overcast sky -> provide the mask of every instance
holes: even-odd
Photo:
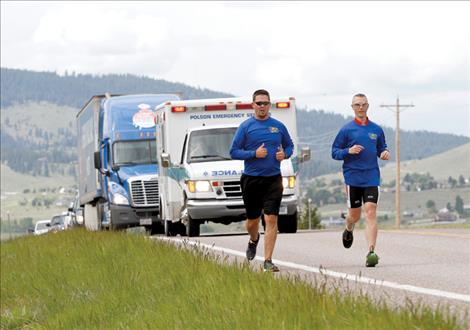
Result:
[[[92,73],[128,73],[158,78],[240,95],[250,95],[257,88],[269,89],[272,95],[296,97],[298,105],[348,115],[353,115],[350,105],[352,95],[361,91],[369,96],[369,117],[380,124],[395,127],[394,112],[380,108],[380,104],[395,104],[398,95],[402,104],[412,103],[416,106],[402,113],[401,127],[410,130],[429,130],[470,136],[470,2],[464,2],[267,2],[101,2],[34,2],[1,1],[1,67],[46,71]]]

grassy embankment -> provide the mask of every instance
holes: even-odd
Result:
[[[142,236],[111,232],[91,233],[81,229],[36,237],[30,236],[1,243],[1,329],[27,328],[64,329],[112,329],[121,328],[144,329],[150,328],[173,329],[338,329],[455,329],[459,327],[455,318],[446,312],[411,305],[397,312],[384,304],[379,306],[367,298],[328,291],[324,284],[313,287],[294,277],[288,279],[252,270],[244,264],[222,263],[209,253],[197,249],[187,250],[161,242],[153,242]]]

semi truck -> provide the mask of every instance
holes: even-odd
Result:
[[[138,226],[144,226],[153,232],[163,231],[159,215],[160,208],[159,199],[158,171],[156,153],[155,116],[153,110],[157,105],[167,101],[176,101],[180,97],[170,94],[116,95],[107,94],[92,96],[77,114],[79,185],[78,197],[80,206],[84,208],[83,224],[88,230],[119,229]]]
[[[232,160],[229,153],[234,134],[240,123],[254,115],[251,98],[222,98],[201,100],[172,100],[157,106],[155,110],[157,125],[157,150],[160,215],[164,223],[164,231],[166,235],[180,234],[199,237],[201,224],[208,222],[228,224],[245,220],[246,214],[240,184],[240,178],[244,167],[243,160]],[[299,152],[297,135],[295,97],[286,97],[272,100],[271,115],[285,124],[297,149],[292,157],[281,162],[284,191],[278,221],[279,232],[293,233],[297,232],[298,212],[298,191],[297,177],[300,163],[310,159],[310,149],[302,148]]]

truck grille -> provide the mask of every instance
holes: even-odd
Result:
[[[242,196],[240,181],[226,181],[224,182],[223,183],[223,187],[226,197],[230,199],[231,198],[241,198]]]
[[[135,206],[149,207],[150,206],[158,206],[159,196],[158,179],[156,178],[146,180],[133,180],[130,184],[131,190],[132,204]]]

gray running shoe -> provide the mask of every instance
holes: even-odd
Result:
[[[274,264],[273,264],[272,260],[265,260],[264,262],[263,269],[264,267],[264,272],[279,272],[279,267]]]
[[[257,246],[260,238],[260,234],[258,232],[258,236],[256,241],[249,240],[246,252],[246,256],[249,261],[253,260],[255,258],[256,254]]]

